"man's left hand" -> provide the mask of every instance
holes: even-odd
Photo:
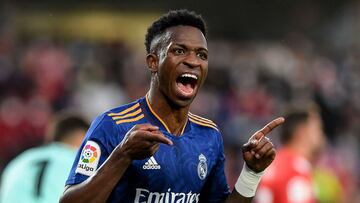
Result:
[[[284,118],[280,117],[272,121],[260,130],[253,134],[250,138],[248,142],[243,145],[242,149],[243,153],[243,157],[248,167],[255,172],[262,172],[271,164],[275,157],[276,153],[274,146],[270,140],[266,135],[272,131],[272,130],[280,125],[284,122]]]

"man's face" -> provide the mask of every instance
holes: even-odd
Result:
[[[168,30],[162,35],[169,38],[159,47],[157,55],[158,57],[158,63],[157,72],[153,75],[158,81],[158,87],[161,93],[174,105],[178,107],[184,107],[190,105],[206,78],[208,69],[208,52],[206,39],[200,30],[194,27],[188,26],[177,26],[166,29]]]

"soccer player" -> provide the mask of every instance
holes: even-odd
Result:
[[[266,173],[262,179],[255,199],[257,203],[313,203],[317,202],[315,196],[314,189],[314,184],[312,178],[313,171],[312,167],[318,157],[320,152],[323,148],[325,141],[324,135],[322,129],[322,123],[316,107],[312,106],[304,109],[292,108],[285,115],[286,122],[282,127],[280,137],[282,144],[282,146],[278,152],[274,162],[268,169]]]
[[[29,149],[18,156],[7,165],[3,173],[0,189],[0,203],[58,203],[63,190],[65,182],[76,154],[76,150],[80,145],[89,126],[88,122],[76,115],[63,113],[57,116],[47,134],[47,138],[52,141],[48,144],[40,147]]]
[[[186,10],[175,10],[166,14],[152,24],[148,29],[145,41],[147,54],[146,59],[148,69],[151,74],[150,89],[144,97],[133,102],[108,111],[96,118],[89,130],[75,161],[67,182],[61,203],[119,202],[123,203],[132,202],[138,203],[143,202],[181,203],[200,202],[222,202],[226,201],[250,202],[254,195],[260,177],[266,167],[271,163],[275,156],[275,151],[273,145],[265,135],[283,122],[283,118],[278,118],[271,122],[261,130],[255,133],[243,147],[243,153],[246,163],[240,176],[234,191],[230,194],[224,172],[224,154],[222,137],[216,124],[209,120],[189,112],[189,107],[205,80],[208,69],[208,54],[205,24],[200,16]]]

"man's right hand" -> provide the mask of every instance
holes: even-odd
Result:
[[[128,131],[123,140],[116,148],[115,151],[120,152],[120,154],[127,156],[131,160],[137,160],[144,159],[151,156],[155,154],[159,147],[161,143],[169,145],[173,145],[173,142],[162,134],[158,127],[150,124],[139,124],[136,125]]]
[[[85,181],[76,185],[67,186],[60,201],[62,203],[79,203],[83,202],[89,203],[94,202],[98,203],[105,202],[108,198],[115,186],[121,178],[130,164],[132,160],[140,159],[144,159],[153,155],[158,150],[161,143],[172,145],[172,141],[164,136],[159,130],[159,128],[150,124],[137,124],[127,132],[123,140],[115,149],[101,167],[96,172],[96,173]],[[92,192],[96,190],[96,193]]]

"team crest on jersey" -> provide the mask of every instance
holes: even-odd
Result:
[[[208,171],[206,160],[207,161],[206,157],[202,154],[200,154],[199,157],[199,161],[197,169],[198,175],[201,180],[204,180],[207,174],[207,170]]]
[[[87,141],[87,142],[84,147],[80,156],[80,158],[77,166],[76,173],[79,173],[85,175],[90,176],[96,171],[98,164],[100,158],[101,152],[99,145],[96,142],[92,141]]]

